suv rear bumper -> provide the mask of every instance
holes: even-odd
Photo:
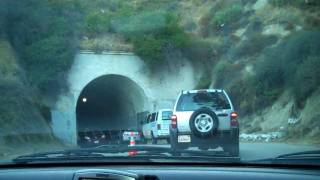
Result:
[[[230,144],[229,143],[233,141],[231,140],[238,139],[239,137],[239,128],[235,127],[237,128],[232,128],[229,130],[219,131],[212,135],[211,137],[203,138],[193,135],[195,134],[183,132],[179,132],[175,129],[171,129],[171,134],[172,132],[176,139],[180,135],[190,135],[191,139],[191,142],[185,142],[187,143],[179,142],[177,143],[180,144],[188,144],[188,146],[201,146],[205,145],[211,147],[216,147],[220,145]]]
[[[170,136],[171,135],[158,135],[157,139],[168,139]]]

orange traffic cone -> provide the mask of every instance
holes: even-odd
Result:
[[[138,154],[138,151],[134,150],[132,150],[128,152],[128,156],[134,156]]]
[[[130,139],[129,147],[130,146],[135,146],[136,145],[135,140],[135,138],[131,136]]]

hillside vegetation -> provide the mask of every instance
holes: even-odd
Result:
[[[243,131],[253,132],[273,130],[276,128],[266,125],[275,119],[270,117],[264,125],[255,122],[255,117],[262,114],[276,112],[268,110],[281,101],[282,105],[277,107],[285,107],[289,104],[290,113],[280,121],[285,123],[288,118],[300,118],[302,122],[313,119],[310,125],[296,126],[304,133],[290,133],[289,137],[303,136],[312,133],[310,137],[314,138],[320,135],[320,130],[309,131],[310,127],[320,125],[315,119],[318,113],[311,111],[307,119],[304,114],[318,96],[320,82],[320,40],[320,1],[316,0],[194,0],[163,0],[159,1],[139,0],[128,1],[124,0],[42,0],[18,1],[4,0],[0,2],[0,34],[2,45],[10,44],[18,59],[14,62],[7,63],[4,49],[1,56],[1,77],[0,81],[1,91],[14,88],[16,92],[0,98],[0,104],[7,104],[8,99],[4,97],[14,97],[16,102],[23,101],[20,106],[32,108],[39,113],[39,122],[51,122],[49,109],[58,94],[65,90],[66,75],[72,63],[77,50],[91,50],[97,53],[104,51],[133,51],[146,63],[153,73],[161,73],[161,69],[183,61],[189,61],[203,73],[195,89],[212,87],[226,89],[230,94],[242,118]],[[25,119],[23,114],[12,112],[12,109],[25,109],[6,106],[2,108],[4,118],[0,119],[5,124],[10,124],[8,119],[16,119],[19,123]],[[31,90],[21,92],[21,86]],[[290,98],[282,102],[284,96]],[[298,132],[293,128],[292,132]]]
[[[26,142],[33,142],[28,145],[28,150],[31,152],[43,150],[43,146],[48,146],[54,144],[56,147],[63,146],[52,136],[50,127],[45,115],[41,111],[42,107],[36,103],[36,95],[30,88],[26,80],[23,69],[20,67],[12,48],[8,42],[0,39],[0,94],[1,92],[0,100],[1,104],[0,109],[0,122],[1,126],[0,137],[0,158],[4,158],[1,156],[10,156],[10,152],[16,151],[16,150],[26,146]],[[9,154],[4,154],[1,152],[9,152]]]

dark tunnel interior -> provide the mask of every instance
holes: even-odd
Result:
[[[146,101],[146,97],[141,87],[133,81],[125,76],[115,75],[105,75],[95,79],[88,84],[86,86],[82,91],[78,99],[76,108],[77,128],[78,132],[91,131],[120,130],[137,128],[138,123],[136,117],[137,117],[137,113],[143,111]]]

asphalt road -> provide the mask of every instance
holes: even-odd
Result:
[[[261,159],[270,158],[276,157],[276,156],[289,153],[293,153],[298,152],[312,150],[320,150],[320,145],[310,145],[296,144],[276,143],[266,143],[260,142],[262,143],[240,143],[240,156],[241,160],[246,161]],[[211,151],[223,151],[223,149],[222,148],[218,148],[213,150]],[[164,144],[160,145],[159,146],[171,147],[169,146],[171,145]],[[198,149],[199,148],[193,147],[189,149],[194,150]]]
[[[304,151],[313,150],[319,150],[320,146],[305,145],[295,144],[275,143],[240,143],[240,156],[241,160],[253,160],[258,159],[271,158],[279,155]]]
[[[259,159],[272,158],[283,154],[292,153],[311,150],[320,150],[320,145],[310,145],[296,144],[274,143],[266,143],[260,142],[262,143],[240,143],[240,157],[242,161],[258,160]],[[34,152],[21,152],[17,153],[11,152],[14,154],[9,154],[3,157],[0,157],[0,162],[3,161],[7,161],[17,156],[17,154],[27,154],[36,153]],[[168,143],[167,145],[165,141],[160,141],[156,146],[167,147],[169,148],[170,146]],[[211,149],[208,151],[223,151],[222,147],[215,149]],[[189,149],[194,150],[200,150],[196,147],[192,147]],[[150,146],[155,146],[155,145],[150,144]],[[46,151],[48,150],[43,150]]]

